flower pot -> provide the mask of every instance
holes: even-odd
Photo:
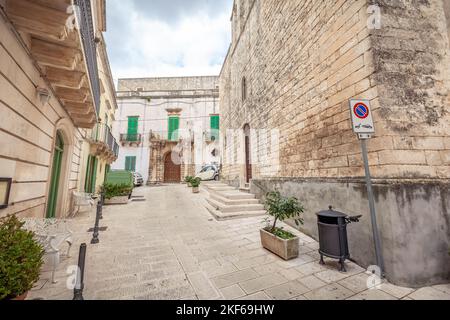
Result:
[[[199,193],[199,187],[192,187],[192,192],[195,193]]]
[[[114,197],[110,199],[105,199],[104,205],[119,205],[128,204],[129,200],[129,196],[121,196],[119,197]]]
[[[28,291],[23,294],[11,300],[16,300],[21,301],[25,300],[28,294]]]
[[[190,189],[192,187],[191,183],[187,183],[187,185]]]
[[[261,229],[260,232],[262,246],[268,250],[279,256],[285,260],[289,260],[298,257],[299,253],[299,238],[297,237],[288,240],[280,238],[269,232],[264,229]]]

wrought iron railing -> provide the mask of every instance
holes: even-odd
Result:
[[[93,95],[93,99],[97,115],[99,114],[100,102],[100,86],[97,61],[97,51],[95,37],[95,33],[92,16],[91,0],[74,0],[74,4],[76,8],[77,18],[79,26],[86,63]]]
[[[91,140],[95,142],[99,142],[104,144],[108,146],[109,150],[115,154],[117,157],[119,150],[119,146],[111,131],[111,128],[105,124],[97,123],[92,130],[91,136]]]
[[[120,141],[123,142],[135,142],[140,143],[142,140],[142,134],[121,134],[120,137]]]
[[[114,142],[113,152],[116,158],[117,157],[119,156],[119,145],[115,140]]]
[[[175,142],[182,141],[180,140],[187,141],[193,141],[194,139],[194,133],[189,131],[183,130],[180,130],[171,132],[167,131],[151,131],[150,134],[150,140],[161,140]]]

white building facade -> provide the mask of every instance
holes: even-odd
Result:
[[[117,98],[119,108],[116,114],[116,121],[113,127],[113,133],[121,145],[119,156],[111,169],[135,171],[140,173],[148,184],[181,182],[187,175],[194,175],[199,172],[204,165],[211,164],[220,165],[220,147],[218,131],[220,124],[218,77],[212,76],[200,77],[144,78],[140,79],[119,79]]]

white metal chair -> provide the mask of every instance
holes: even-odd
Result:
[[[73,217],[80,212],[80,207],[87,207],[91,210],[95,205],[95,200],[93,199],[91,194],[80,192],[74,192],[73,195],[74,203],[74,207],[77,207],[76,211],[72,214],[72,218]]]
[[[36,239],[43,247],[45,251],[45,255],[49,257],[52,268],[52,283],[56,283],[55,278],[55,273],[60,261],[60,251],[63,244],[67,242],[68,248],[65,255],[70,258],[70,250],[73,243],[73,233],[69,228],[67,220],[31,218],[25,218],[21,221],[25,222],[24,229],[34,232]]]

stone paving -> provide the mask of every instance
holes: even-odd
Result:
[[[41,279],[29,295],[28,299],[72,299],[74,291],[67,289],[66,283],[69,276],[66,272],[68,266],[77,264],[79,245],[84,242],[88,243],[84,296],[85,300],[102,299],[190,299],[243,299],[247,300],[284,299],[309,300],[324,299],[434,299],[450,300],[450,284],[416,289],[398,287],[384,282],[379,289],[367,289],[367,280],[369,276],[364,269],[351,262],[346,263],[348,273],[337,272],[337,263],[327,258],[325,267],[319,264],[318,243],[311,238],[287,226],[285,227],[300,236],[300,256],[294,260],[284,261],[261,247],[259,233],[262,217],[222,221],[216,221],[202,205],[206,193],[194,194],[184,185],[141,187],[133,195],[144,196],[145,201],[135,201],[125,206],[105,206],[101,226],[108,226],[107,231],[100,233],[100,244],[89,245],[92,234],[86,231],[94,225],[95,213],[83,214],[71,222],[75,233],[75,241],[72,258],[64,258],[57,273],[58,284],[51,284],[49,271],[43,271]]]

